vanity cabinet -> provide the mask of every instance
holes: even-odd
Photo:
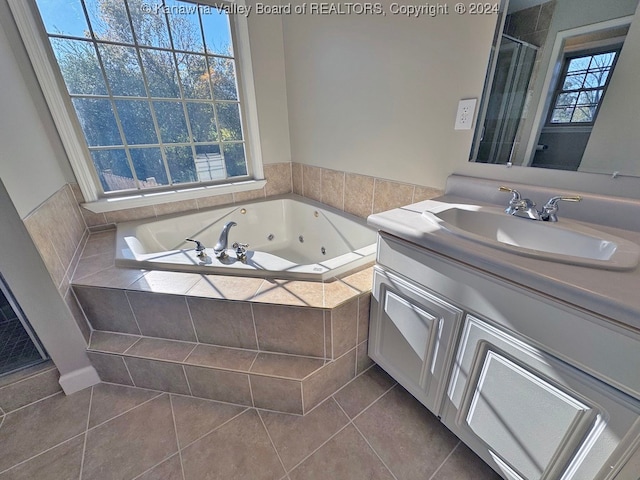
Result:
[[[600,318],[496,277],[381,232],[379,237],[377,264],[375,268],[369,348],[369,355],[438,417],[454,433],[507,480],[546,480],[639,479],[640,471],[628,478],[630,459],[640,440],[640,339],[638,335]]]

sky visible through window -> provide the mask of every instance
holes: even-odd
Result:
[[[236,68],[228,15],[214,7],[173,0],[36,0],[52,48],[88,147],[92,161],[104,192],[153,188],[181,184],[217,181],[230,177],[247,175],[241,108],[237,87]]]

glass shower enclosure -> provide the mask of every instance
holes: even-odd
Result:
[[[0,377],[20,369],[40,363],[48,358],[46,352],[33,331],[20,307],[15,300],[0,273]]]
[[[529,83],[535,62],[538,48],[507,35],[503,34],[498,49],[489,97],[482,100],[487,103],[482,110],[484,114],[483,125],[480,138],[474,139],[473,160],[477,162],[504,164],[510,162],[514,146],[517,142],[517,136],[526,100]]]

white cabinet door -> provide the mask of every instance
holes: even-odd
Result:
[[[608,478],[608,459],[639,418],[636,402],[624,395],[564,363],[545,354],[491,324],[467,314],[449,384],[443,422],[506,478],[534,480],[549,479],[583,479]]]
[[[416,286],[392,273],[376,268],[374,272],[374,285],[370,331],[369,355],[401,384],[434,413],[438,413],[446,384],[446,369],[452,354],[452,343],[462,318],[462,311],[422,288]]]

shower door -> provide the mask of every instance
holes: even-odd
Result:
[[[48,358],[47,354],[34,333],[23,313],[0,274],[0,376],[10,373],[19,369],[40,363]]]

